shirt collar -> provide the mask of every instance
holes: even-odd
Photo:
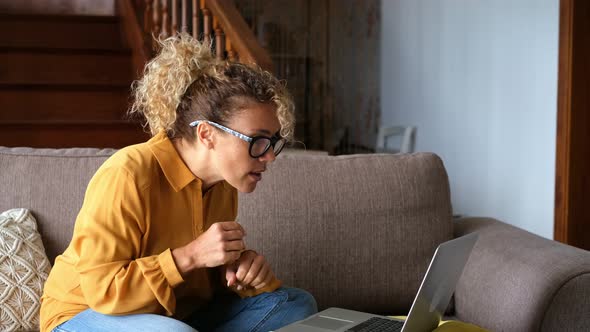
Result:
[[[165,131],[161,131],[148,141],[148,145],[159,164],[166,178],[176,192],[180,191],[190,183],[196,179],[202,184],[200,179],[195,176],[186,165],[178,153]]]
[[[165,131],[161,131],[148,141],[148,145],[155,157],[168,181],[176,192],[180,191],[190,183],[195,180],[202,186],[202,180],[195,176],[186,165],[178,153]],[[224,180],[214,185],[213,188],[221,184],[225,190],[230,190],[234,189],[231,185]]]

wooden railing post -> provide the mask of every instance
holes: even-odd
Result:
[[[227,54],[229,60],[233,62],[236,61],[237,61],[237,57],[235,51],[234,52],[231,42],[232,41],[228,38],[227,37],[225,41]]]
[[[169,29],[169,15],[168,4],[168,0],[162,0],[162,28],[161,32],[164,37],[166,37],[170,36]]]
[[[152,26],[151,26],[153,14],[152,9],[152,0],[146,0],[145,3],[145,9],[143,18],[144,22],[143,21],[144,25],[143,30],[144,28],[144,33],[151,33],[152,29]]]
[[[210,12],[208,8],[202,8],[203,18],[203,43],[206,45],[210,45],[211,41],[211,16]]]
[[[220,25],[218,21],[214,16],[214,23],[215,39],[216,53],[216,57],[220,60],[224,58],[224,40],[223,42],[224,37],[224,33],[220,26]]]
[[[179,0],[136,0],[135,5],[136,15],[143,15],[144,25],[137,28],[142,36],[145,49],[153,48],[156,44],[152,42],[152,35],[158,37],[166,37],[177,34],[179,31],[188,32],[188,14],[190,6],[192,18],[192,34],[195,39],[199,39],[206,45],[215,45],[215,54],[218,59],[223,59],[227,57],[230,61],[238,61],[248,64],[256,64],[267,70],[272,71],[272,62],[269,55],[259,44],[254,34],[236,8],[232,0],[192,0],[189,5],[188,0],[182,0],[179,7]],[[202,24],[199,14],[201,10]],[[129,0],[116,0],[120,1],[131,1]],[[180,7],[181,13],[177,13]]]
[[[151,36],[153,28],[152,21],[153,17],[152,0],[145,0],[145,9],[143,18],[144,24],[143,31],[143,35],[144,41],[143,39],[144,49],[151,51],[152,49]]]
[[[161,21],[160,0],[153,0],[153,29],[152,31],[155,36],[159,36],[161,29],[160,25]]]
[[[233,49],[236,51],[240,62],[247,64],[257,64],[262,68],[269,71],[273,71],[272,61],[266,51],[260,45],[256,37],[236,8],[232,0],[203,0],[213,15],[217,18],[224,29],[225,37],[231,40]]]
[[[188,13],[187,0],[182,0],[182,5],[181,3],[182,9],[181,7],[182,15],[181,13],[182,19],[181,25],[182,23],[181,30],[183,32],[187,32],[188,28]]]
[[[197,0],[192,0],[192,29],[193,31],[192,36],[197,39],[199,38],[199,28],[198,26],[199,22],[198,15],[199,11],[199,7],[197,5]]]
[[[178,1],[176,0],[172,0],[172,20],[171,35],[174,35],[178,33]]]

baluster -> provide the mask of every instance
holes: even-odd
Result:
[[[211,16],[210,11],[206,8],[202,8],[203,18],[204,29],[203,34],[203,42],[204,44],[209,46],[211,42]]]
[[[140,0],[144,2],[143,11],[143,24],[144,24],[142,33],[143,35],[144,49],[148,49],[151,50],[152,44],[151,36],[152,30],[152,20],[153,16],[152,7],[152,0]]]
[[[199,28],[198,19],[198,13],[199,9],[197,5],[197,0],[192,0],[192,27],[193,33],[192,31],[193,38],[198,39]]]
[[[183,32],[187,32],[188,28],[187,23],[188,25],[188,17],[187,0],[182,0],[181,7],[182,5],[181,11],[182,11],[181,15],[182,19],[181,26],[181,31]]]
[[[167,37],[170,35],[169,26],[169,17],[168,4],[168,0],[162,0],[162,33],[163,37]]]
[[[172,0],[172,32],[171,30],[172,35],[174,35],[178,33],[178,1],[176,0]]]
[[[149,33],[151,32],[151,23],[153,14],[152,9],[152,0],[145,0],[144,13],[143,11],[144,16],[143,18],[144,28],[144,33],[148,34]]]
[[[145,0],[144,19],[143,17],[144,23],[144,31],[143,29],[144,35],[148,35],[151,33],[152,27],[152,20],[153,16],[152,7],[152,0]]]
[[[227,53],[227,57],[230,61],[235,62],[237,59],[237,55],[235,51],[234,52],[233,47],[229,38],[226,38],[225,41],[226,49]]]
[[[224,34],[216,17],[214,17],[213,23],[215,34],[216,53],[216,57],[220,60],[224,58],[224,49],[223,40]]]
[[[160,27],[161,21],[160,0],[154,0],[153,3],[153,28],[152,32],[155,36],[159,36],[161,29],[161,25]]]

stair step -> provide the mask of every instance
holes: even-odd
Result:
[[[22,50],[11,50],[3,49],[0,53],[0,84],[81,84],[104,85],[129,85],[132,80],[132,61],[131,56],[124,54],[95,54],[71,52],[33,52]]]
[[[45,122],[48,118],[55,122],[77,122],[90,120],[97,121],[124,121],[126,110],[130,107],[129,88],[122,88],[98,89],[94,87],[64,86],[35,86],[31,87],[23,86],[0,86],[0,123],[39,122]]]
[[[4,46],[0,45],[0,53],[17,53],[15,52],[24,53],[47,54],[60,55],[58,54],[67,55],[117,55],[132,56],[132,50],[124,48],[112,49],[88,48],[81,49],[79,48],[72,48],[62,47],[58,48],[35,46]]]
[[[111,16],[79,16],[57,15],[16,15],[0,14],[0,46],[21,47],[32,47],[94,49],[119,49],[124,47],[122,41],[118,18]]]
[[[143,142],[149,139],[149,135],[145,133],[139,124],[133,123],[78,123],[74,124],[0,124],[0,146],[7,146],[12,147],[21,146],[40,148],[58,148],[81,147],[114,148],[121,148],[125,146]]]
[[[0,15],[0,20],[25,21],[59,22],[82,23],[107,23],[116,24],[120,23],[120,19],[118,16],[100,15],[93,15],[47,14],[38,14],[16,13],[8,13],[2,12]]]
[[[45,15],[49,14],[58,15],[114,15],[115,8],[114,4],[114,0],[102,0],[98,1],[86,0],[24,0],[4,0],[0,2],[0,12],[4,13],[35,14],[41,14]]]

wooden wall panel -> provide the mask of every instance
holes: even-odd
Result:
[[[305,141],[308,142],[307,148],[317,150],[331,150],[332,144],[331,138],[333,115],[333,97],[329,80],[330,66],[329,31],[328,27],[330,6],[328,1],[308,1],[308,24],[309,30],[307,46],[310,62],[308,74],[306,113],[309,134]]]
[[[287,80],[289,89],[295,98],[297,119],[296,138],[304,143],[308,149],[322,149],[337,153],[369,152],[374,148],[380,110],[379,101],[379,45],[380,23],[379,16],[380,0],[241,0],[236,3],[263,45],[269,50],[276,68],[275,73],[281,78]]]
[[[333,150],[334,154],[372,152],[375,146],[380,116],[380,13],[380,1],[376,0],[358,1],[329,0],[329,45],[330,75],[328,79],[330,83],[333,102],[332,136],[335,141]]]

